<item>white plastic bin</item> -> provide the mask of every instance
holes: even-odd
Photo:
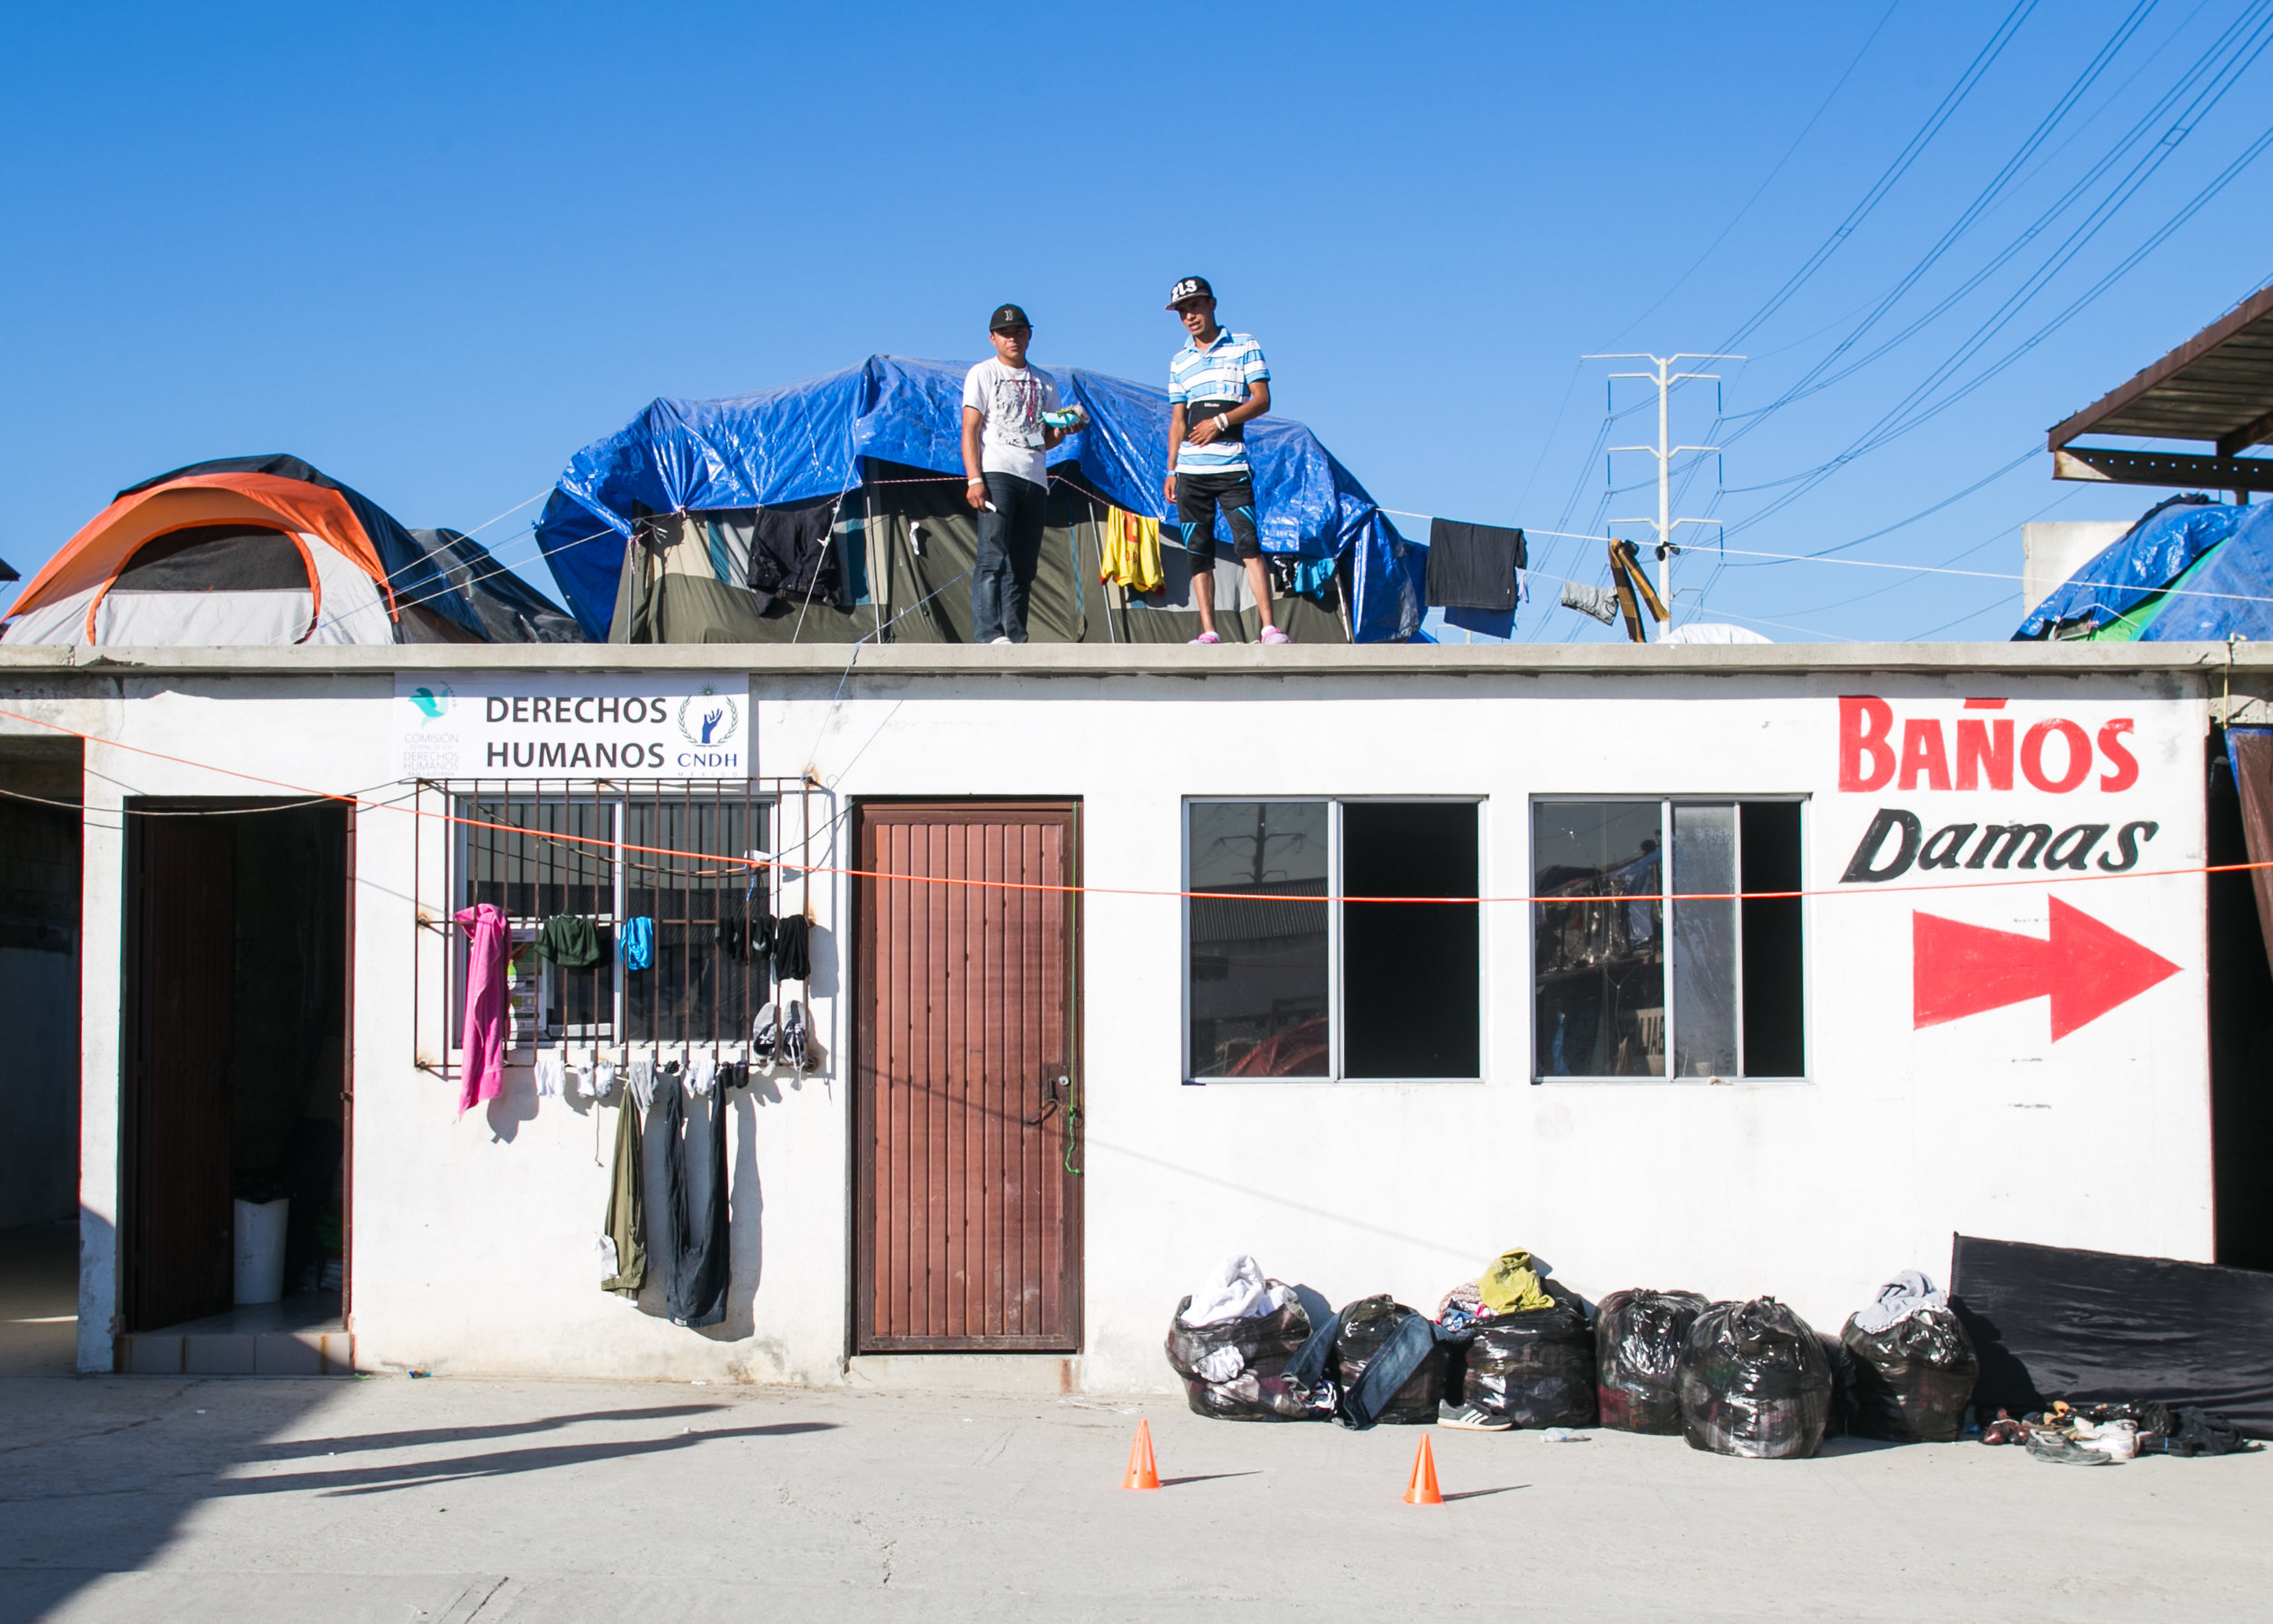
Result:
[[[283,1289],[289,1198],[257,1204],[240,1199],[235,1201],[235,1302],[239,1305],[272,1303],[280,1299]]]

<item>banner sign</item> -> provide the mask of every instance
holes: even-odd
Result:
[[[536,673],[396,674],[391,732],[396,771],[403,779],[603,778],[745,779],[757,773],[746,685],[698,675]]]

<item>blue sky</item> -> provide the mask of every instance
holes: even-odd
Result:
[[[2221,176],[2267,135],[2268,0],[2075,0],[2064,5],[1865,0],[1847,6],[1248,5],[1179,24],[1154,7],[766,6],[11,7],[0,31],[12,74],[0,190],[12,251],[0,259],[0,462],[11,491],[0,555],[26,574],[124,484],[208,456],[294,451],[416,524],[473,526],[546,489],[574,449],[622,426],[653,396],[725,395],[838,368],[876,351],[976,359],[990,306],[1014,297],[1035,314],[1037,357],[1154,380],[1178,337],[1162,298],[1179,274],[1211,276],[1227,319],[1266,344],[1280,410],[1308,422],[1387,508],[1529,526],[1545,573],[1603,579],[1601,543],[1540,536],[1655,508],[1651,488],[1606,496],[1602,446],[1650,438],[1650,410],[1607,425],[1604,350],[1743,350],[1724,378],[1680,398],[1675,436],[1728,447],[1687,482],[1680,511],[1730,520],[1726,556],[1705,545],[1677,566],[1678,618],[1742,619],[1776,637],[2005,637],[2018,620],[2018,525],[2029,518],[2132,517],[2160,493],[2053,483],[2041,435],[2273,277],[2264,219],[2273,155]],[[1837,557],[1984,572],[1979,577],[1764,559],[1852,543],[1957,498]],[[1545,641],[1612,635],[1553,604],[1551,585],[1519,626]],[[550,587],[526,528],[533,506],[481,532],[506,559]]]

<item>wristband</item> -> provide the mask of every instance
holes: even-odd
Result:
[[[1213,420],[1219,434],[1227,433],[1230,426],[1227,414],[1217,414]]]

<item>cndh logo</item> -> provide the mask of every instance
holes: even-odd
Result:
[[[455,696],[453,687],[446,684],[415,687],[406,697],[419,714],[421,728],[431,722],[442,719],[453,707]]]
[[[738,709],[732,699],[716,694],[715,690],[706,687],[699,696],[691,696],[680,703],[676,717],[677,727],[687,743],[705,747],[726,742],[737,735],[740,724]]]

